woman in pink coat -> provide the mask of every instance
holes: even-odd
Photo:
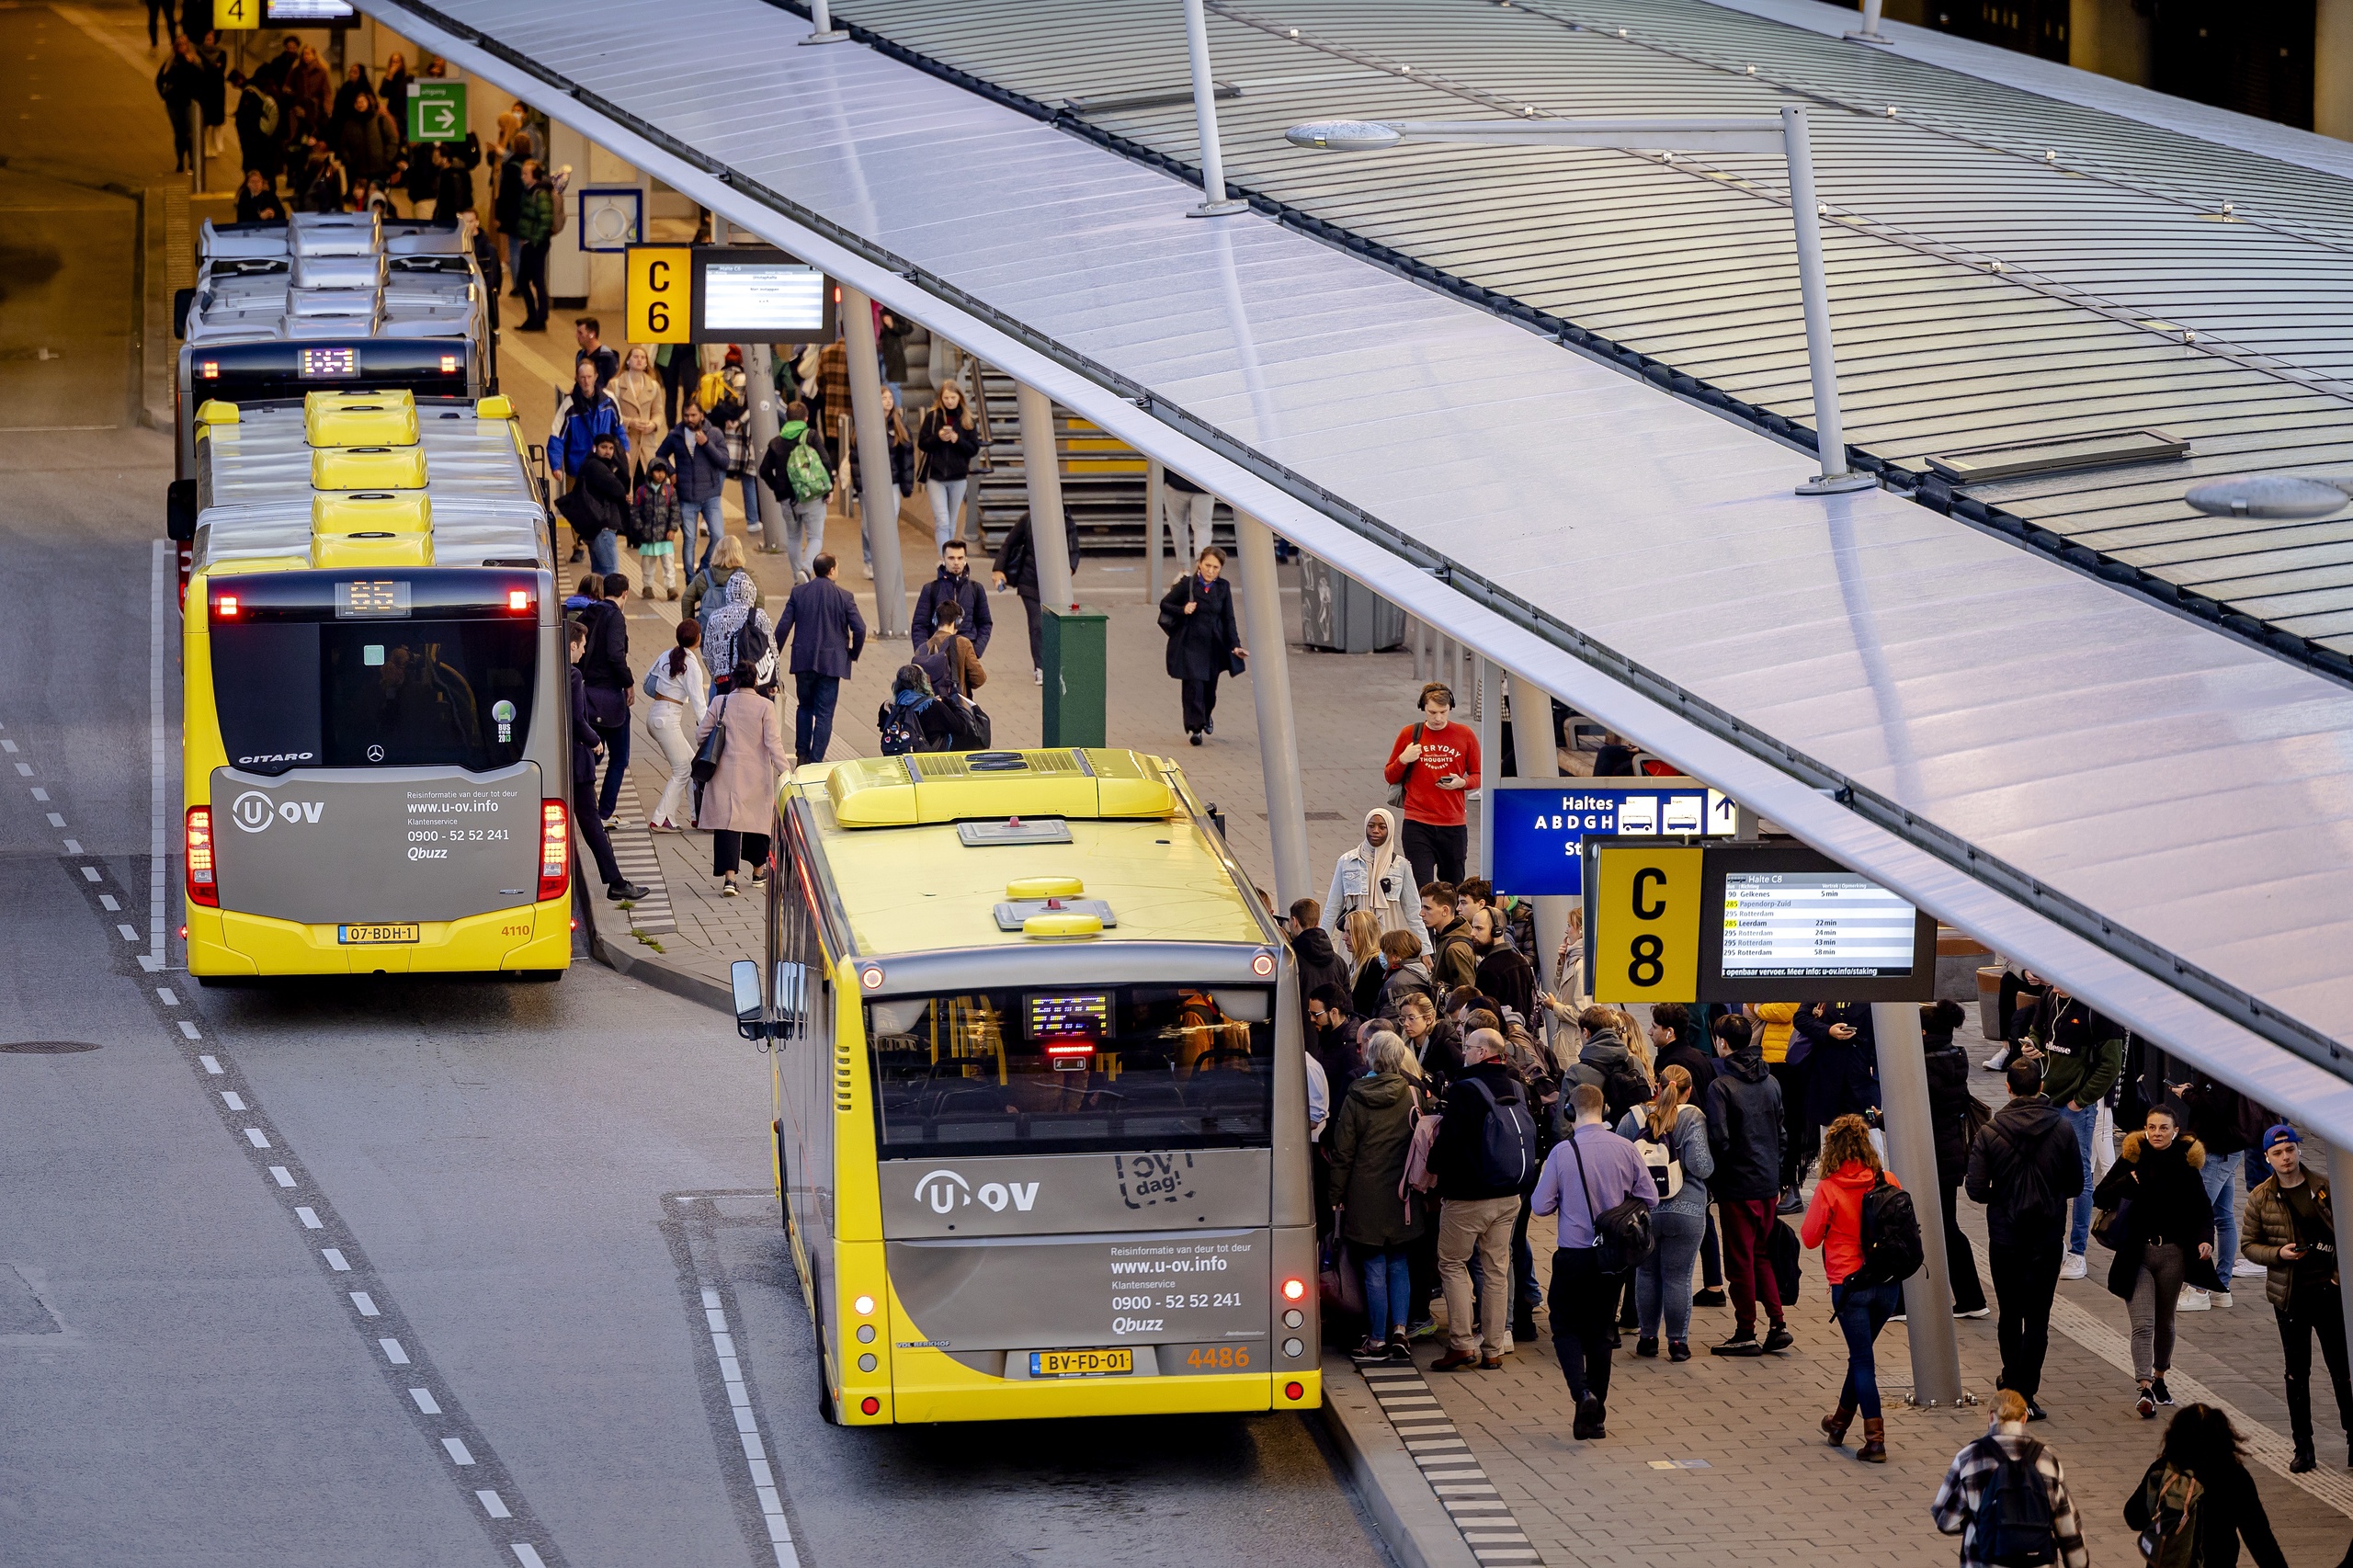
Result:
[[[784,737],[778,706],[756,689],[756,670],[744,664],[735,670],[733,689],[712,700],[697,732],[697,748],[716,725],[724,724],[727,734],[716,771],[703,788],[695,825],[713,833],[714,875],[722,877],[722,896],[738,896],[736,871],[741,861],[750,859],[754,885],[763,884],[768,873],[769,840],[779,776],[793,766],[792,754]]]

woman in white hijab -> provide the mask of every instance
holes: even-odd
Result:
[[[1324,910],[1324,923],[1340,941],[1348,913],[1367,909],[1379,916],[1382,932],[1403,930],[1414,933],[1427,954],[1433,941],[1421,915],[1419,892],[1411,865],[1402,852],[1397,819],[1391,810],[1382,806],[1366,813],[1364,840],[1338,858]]]

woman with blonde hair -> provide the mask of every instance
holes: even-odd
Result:
[[[1407,1333],[1415,1296],[1411,1279],[1411,1252],[1427,1225],[1432,1201],[1406,1186],[1404,1178],[1415,1125],[1427,1108],[1414,1051],[1399,1035],[1383,1029],[1368,1040],[1370,1072],[1349,1087],[1329,1131],[1329,1198],[1336,1211],[1335,1224],[1361,1272],[1369,1331],[1354,1353],[1358,1360],[1412,1361]]]
[[[2013,1390],[2000,1390],[1995,1398],[1993,1418],[1986,1435],[1963,1447],[1955,1456],[1931,1507],[1931,1517],[1941,1534],[1961,1535],[1960,1562],[1966,1568],[1991,1561],[1991,1551],[1978,1536],[1982,1509],[2009,1462],[2024,1462],[2040,1483],[2050,1520],[2052,1568],[2086,1568],[2089,1559],[2062,1465],[2049,1448],[2027,1436],[2028,1400]],[[2127,1523],[2139,1529],[2147,1521],[2132,1519],[2128,1502]]]
[[[1841,1446],[1859,1407],[1864,1418],[1866,1441],[1856,1456],[1866,1462],[1886,1463],[1887,1453],[1873,1350],[1874,1339],[1901,1305],[1901,1286],[1894,1282],[1868,1282],[1858,1278],[1863,1261],[1861,1206],[1864,1197],[1881,1184],[1900,1186],[1884,1168],[1862,1116],[1846,1113],[1825,1129],[1821,1163],[1822,1172],[1800,1232],[1804,1246],[1823,1248],[1833,1310],[1847,1345],[1848,1368],[1836,1409],[1820,1423],[1832,1446]]]
[[[1688,1069],[1672,1063],[1662,1070],[1655,1094],[1648,1105],[1627,1110],[1616,1131],[1635,1144],[1659,1189],[1653,1213],[1656,1247],[1632,1275],[1640,1335],[1634,1349],[1638,1358],[1658,1356],[1663,1322],[1670,1359],[1679,1362],[1691,1358],[1688,1337],[1693,1301],[1690,1286],[1693,1267],[1706,1226],[1709,1197],[1707,1180],[1715,1171],[1704,1113],[1689,1100],[1693,1083]]]
[[[661,420],[664,388],[654,372],[647,347],[635,345],[628,349],[623,368],[608,387],[620,410],[630,453],[652,455],[658,449],[663,429]]]
[[[1372,1017],[1377,1013],[1381,991],[1387,972],[1379,961],[1381,929],[1379,916],[1368,910],[1358,910],[1347,915],[1344,928],[1351,971],[1350,989],[1357,1014],[1360,1017]]]

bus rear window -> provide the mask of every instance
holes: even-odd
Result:
[[[1136,985],[985,991],[868,1003],[882,1155],[1103,1152],[1139,1148],[1264,1147],[1268,1142],[1272,1093],[1273,992],[1262,987]]]
[[[229,762],[245,771],[273,774],[301,767],[453,767],[472,772],[490,772],[520,760],[528,734],[535,673],[537,629],[531,625],[491,620],[262,621],[212,626],[210,642],[215,702]]]

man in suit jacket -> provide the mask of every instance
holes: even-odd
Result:
[[[795,750],[799,764],[824,760],[830,740],[840,683],[849,677],[868,634],[854,597],[835,581],[835,558],[823,553],[811,562],[812,578],[793,589],[778,620],[776,634],[779,643],[791,635],[789,666],[796,685]]]

